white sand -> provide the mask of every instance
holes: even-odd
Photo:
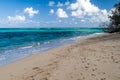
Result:
[[[0,80],[120,80],[120,34],[109,34],[107,35],[97,36],[86,38],[88,39],[83,39],[71,45],[65,46],[60,47],[43,53],[41,54],[36,54],[23,59],[7,65],[2,67],[0,67]]]

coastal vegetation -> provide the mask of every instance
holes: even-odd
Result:
[[[108,16],[109,20],[109,22],[105,22],[99,25],[103,28],[104,33],[105,32],[110,33],[120,32],[120,2],[116,4],[115,4],[113,8]]]

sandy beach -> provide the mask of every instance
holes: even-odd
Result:
[[[77,42],[73,44],[68,45],[59,47],[45,52],[39,54],[35,54],[23,59],[4,66],[0,67],[0,80],[120,80],[120,34],[116,34],[107,34],[95,36],[84,38]]]

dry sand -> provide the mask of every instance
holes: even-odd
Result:
[[[2,67],[0,67],[0,80],[120,80],[120,34],[105,34],[107,35],[103,35],[91,37],[84,39],[81,40],[76,43],[66,46],[64,46],[45,52],[41,54],[36,54],[23,59],[7,65]]]

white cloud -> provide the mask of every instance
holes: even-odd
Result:
[[[51,9],[50,12],[52,14],[54,14],[54,9]]]
[[[98,11],[100,12],[95,14],[97,15],[92,15],[90,19],[90,22],[102,22],[109,21],[108,14],[106,10],[100,10],[102,11]]]
[[[17,15],[13,17],[11,16],[9,16],[7,17],[9,22],[15,23],[18,22],[23,22],[27,19],[26,18],[25,16],[21,16]]]
[[[39,13],[39,10],[33,10],[33,8],[31,7],[26,8],[24,9],[24,13],[26,13],[30,16],[28,17],[33,17],[34,15]]]
[[[61,7],[64,6],[61,2],[58,2],[57,7]]]
[[[104,9],[104,10],[99,9],[99,8],[90,2],[90,0],[77,0],[75,3],[71,3],[69,7],[67,8],[71,10],[71,16],[78,18],[82,18],[89,17],[89,20],[96,21],[94,22],[104,21],[108,21],[108,16],[107,18],[108,13],[107,10]]]
[[[87,12],[98,12],[99,10],[100,9],[89,1],[91,0],[77,0],[77,2],[76,3],[72,3],[69,8],[73,10],[79,9],[84,11]]]
[[[81,10],[75,10],[77,11],[72,11],[71,14],[72,16],[80,18],[83,18],[86,13]]]
[[[57,12],[56,12],[58,17],[61,18],[68,18],[68,16],[66,12],[61,8],[58,8]]]
[[[55,2],[54,1],[50,1],[48,5],[52,7],[53,5],[54,7]]]

